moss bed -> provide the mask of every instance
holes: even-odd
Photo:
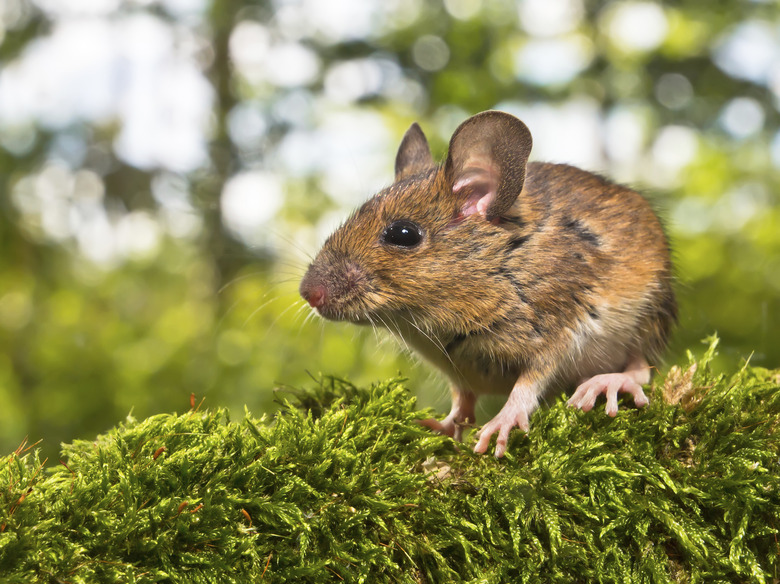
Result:
[[[746,365],[733,375],[711,374],[708,364],[715,350],[715,341],[703,357],[673,369],[651,389],[651,404],[642,410],[622,409],[613,420],[600,407],[587,414],[567,407],[561,398],[533,415],[530,435],[514,433],[505,459],[482,455],[416,425],[415,420],[432,414],[417,410],[413,395],[398,378],[363,389],[334,378],[325,378],[313,388],[278,394],[282,405],[276,416],[231,420],[224,410],[202,410],[127,421],[97,439],[64,445],[61,464],[42,463],[33,447],[24,447],[0,459],[0,582],[92,583],[97,582],[496,582],[778,582],[780,570],[780,374]]]

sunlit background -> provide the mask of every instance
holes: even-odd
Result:
[[[684,2],[551,0],[255,0],[0,0],[0,445],[7,452],[28,436],[54,455],[61,440],[92,436],[126,417],[188,409],[191,394],[241,415],[245,403],[255,414],[272,408],[274,386],[301,386],[323,371],[365,383],[402,372],[427,406],[447,407],[444,383],[426,369],[397,354],[395,344],[352,326],[309,321],[295,289],[310,256],[349,209],[391,181],[395,147],[411,121],[420,121],[440,158],[455,127],[472,113],[495,107],[521,116],[534,134],[533,159],[573,163],[644,190],[663,216],[675,250],[682,318],[667,361],[677,360],[711,331],[722,335],[721,366],[734,366],[745,358],[766,366],[780,366],[780,173],[780,14],[774,1]]]

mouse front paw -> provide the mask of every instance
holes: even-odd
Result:
[[[629,373],[611,373],[597,375],[580,384],[567,403],[571,406],[577,407],[586,412],[592,410],[599,395],[605,395],[607,402],[605,410],[608,416],[614,417],[618,410],[618,393],[622,392],[632,394],[636,407],[642,407],[650,403],[639,383]]]
[[[492,436],[498,432],[498,436],[496,442],[495,457],[500,458],[504,455],[507,449],[508,438],[511,430],[517,427],[527,433],[529,429],[529,420],[528,413],[523,409],[508,407],[505,406],[494,418],[482,427],[478,433],[478,441],[473,450],[478,453],[483,453],[487,451]]]

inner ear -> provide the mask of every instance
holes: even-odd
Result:
[[[427,140],[419,125],[415,121],[406,132],[399,147],[395,162],[395,180],[396,182],[414,175],[433,167],[434,163]]]
[[[486,111],[469,118],[457,128],[451,139],[445,169],[446,177],[454,195],[461,199],[461,208],[464,215],[478,214],[490,221],[504,215],[513,205],[523,188],[526,166],[533,145],[530,132],[523,122],[509,114],[497,111]]]

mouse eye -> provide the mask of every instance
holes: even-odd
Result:
[[[384,243],[396,246],[409,248],[417,246],[422,240],[423,235],[422,230],[418,225],[411,221],[407,220],[398,220],[391,223],[384,231],[381,238]]]

